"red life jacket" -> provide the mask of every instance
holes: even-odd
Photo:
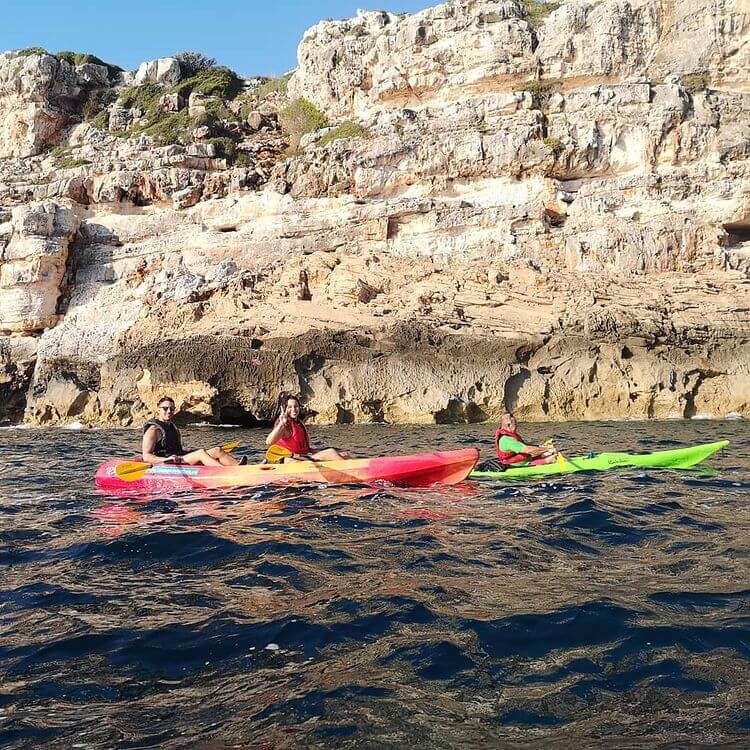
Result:
[[[525,441],[515,432],[498,428],[495,434],[495,447],[498,458],[503,464],[510,464],[519,463],[527,460],[531,457],[529,454],[517,453],[513,451],[501,451],[499,446],[500,440],[502,436],[507,436],[525,444]]]
[[[310,454],[311,450],[307,431],[303,423],[291,418],[289,423],[292,431],[291,437],[281,437],[276,440],[276,444],[284,447],[296,454]],[[278,425],[279,419],[277,419],[274,426]]]

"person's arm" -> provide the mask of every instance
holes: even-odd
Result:
[[[556,452],[555,446],[551,443],[542,446],[534,445],[525,445],[523,452],[528,454],[533,457],[545,456],[550,455],[554,455]]]
[[[158,441],[159,431],[157,427],[152,426],[144,433],[142,441],[142,459],[144,463],[152,464],[152,465],[171,461],[175,463],[180,463],[180,457],[176,456],[162,457],[155,455],[153,452]]]
[[[553,454],[555,452],[553,447],[549,446],[544,446],[526,445],[524,451],[526,453],[534,457],[549,455]]]
[[[556,453],[555,447],[551,444],[539,446],[539,445],[524,444],[523,448],[523,452],[534,458],[542,456],[552,455]]]
[[[539,446],[526,444],[516,440],[510,436],[502,435],[499,446],[502,451],[513,451],[514,453],[527,455],[533,458],[544,455],[548,453],[554,453],[554,449],[552,449],[548,446]]]
[[[285,434],[288,429],[288,420],[286,415],[282,415],[277,423],[269,434],[266,439],[266,445],[270,447],[276,443],[280,438],[288,436]]]

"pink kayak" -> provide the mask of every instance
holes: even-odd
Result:
[[[415,455],[324,461],[311,461],[224,467],[211,467],[163,464],[152,466],[122,459],[111,459],[98,468],[95,478],[96,486],[103,490],[164,491],[195,489],[252,486],[270,484],[314,483],[343,484],[351,483],[364,484],[381,481],[404,487],[424,487],[437,484],[450,485],[465,480],[478,460],[479,452],[474,448],[453,451],[424,453]]]

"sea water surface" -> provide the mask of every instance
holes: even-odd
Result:
[[[746,422],[692,422],[533,425],[525,431],[531,440],[552,436],[568,454],[608,448],[648,451],[729,437],[731,447],[708,461],[719,473],[635,470],[573,475],[520,484],[472,481],[450,488],[419,490],[372,487],[295,486],[120,499],[95,491],[92,473],[108,456],[129,454],[138,446],[138,431],[0,430],[0,748],[445,748],[526,747],[667,748],[750,747],[750,430]],[[437,427],[355,426],[311,430],[317,443],[345,446],[363,456],[480,444],[486,457],[491,451],[491,425]],[[188,427],[185,442],[195,447],[240,438],[248,455],[259,456],[263,432]]]

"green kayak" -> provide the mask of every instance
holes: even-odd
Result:
[[[571,457],[554,463],[534,466],[522,466],[501,471],[473,471],[470,476],[474,478],[507,479],[521,479],[571,473],[582,471],[602,471],[624,467],[638,467],[680,469],[686,469],[697,465],[729,444],[728,439],[716,442],[676,449],[643,454],[632,454],[619,452],[601,453],[591,457],[583,456]]]

